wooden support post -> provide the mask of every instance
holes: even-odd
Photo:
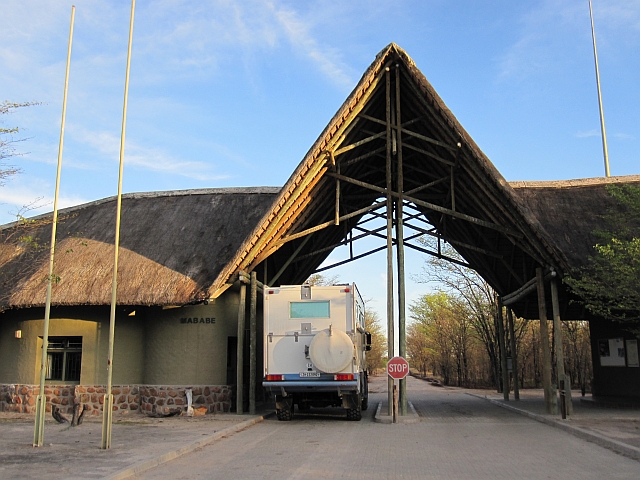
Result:
[[[268,286],[268,259],[266,259],[264,260],[263,269],[263,282],[262,282],[264,287]]]
[[[256,407],[255,402],[256,398],[256,365],[257,357],[256,353],[257,347],[257,324],[256,320],[257,306],[257,280],[256,271],[251,272],[250,289],[251,298],[250,301],[250,373],[249,396],[249,411],[250,415],[255,415],[255,411]]]
[[[551,292],[553,313],[554,331],[554,341],[556,357],[558,383],[563,392],[560,393],[566,396],[566,392],[569,391],[569,399],[571,398],[570,391],[571,387],[570,383],[566,381],[564,361],[563,336],[558,297],[557,278],[553,277],[551,280]],[[569,414],[572,412],[572,408],[570,400],[567,403],[565,400],[566,410],[562,414]]]
[[[542,354],[543,370],[543,381],[545,405],[545,411],[550,414],[555,414],[553,407],[554,403],[552,399],[553,392],[551,382],[551,365],[549,339],[546,308],[546,304],[544,288],[544,280],[542,267],[536,269],[538,304],[540,323],[540,334]]]
[[[390,82],[390,72],[388,66],[386,69],[386,125],[386,184],[387,198],[386,202],[387,228],[387,314],[388,359],[391,359],[394,355],[394,319],[393,290],[393,201],[391,193],[392,187],[392,140]],[[389,375],[388,380],[388,412],[389,416],[393,416],[394,394],[394,380]]]
[[[396,142],[397,168],[397,189],[399,196],[396,201],[396,226],[397,248],[398,288],[399,330],[399,356],[406,357],[406,321],[405,292],[405,268],[403,226],[403,171],[402,138],[401,131],[398,127]],[[401,125],[400,81],[400,73],[399,66],[396,64],[395,73],[395,104],[396,109],[395,122],[397,126]],[[400,416],[407,416],[406,378],[399,379],[399,400]]]
[[[393,414],[392,419],[393,423],[399,423],[399,420],[398,416],[399,412],[399,408],[398,388],[394,381],[393,388]]]
[[[507,402],[509,399],[509,384],[507,367],[505,333],[503,315],[503,306],[500,297],[498,300],[498,310],[497,314],[498,326],[498,341],[500,353],[500,359],[502,374],[503,397]]]
[[[245,329],[246,307],[246,284],[241,281],[240,286],[238,314],[237,343],[237,361],[236,366],[237,370],[236,375],[236,412],[239,416],[243,414],[243,363]]]
[[[340,221],[340,179],[336,179],[335,205],[335,225],[339,225]],[[336,166],[336,173],[340,175],[340,165],[339,162]],[[335,160],[332,155],[332,159],[335,163]]]
[[[506,309],[507,313],[507,319],[510,336],[510,341],[512,360],[512,367],[514,386],[513,384],[514,398],[516,400],[520,400],[519,394],[518,375],[518,356],[516,347],[515,332],[515,328],[513,315],[511,309],[507,307]]]

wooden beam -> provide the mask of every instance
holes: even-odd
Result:
[[[249,415],[255,415],[256,411],[256,383],[257,361],[257,275],[255,271],[251,272],[250,291],[250,373],[249,396]]]
[[[536,270],[536,284],[538,296],[538,305],[540,324],[540,332],[542,356],[543,368],[543,380],[545,407],[546,414],[555,414],[554,403],[552,397],[554,393],[552,389],[551,380],[551,364],[548,327],[547,320],[547,315],[545,295],[545,284],[544,280],[543,269],[539,267]]]
[[[450,166],[454,166],[455,164],[454,162],[443,158],[439,156],[421,148],[407,143],[404,146],[410,149],[423,154],[438,161]]]
[[[275,283],[286,269],[292,262],[296,258],[298,254],[306,244],[311,238],[310,236],[306,236],[300,244],[295,250],[272,279],[271,281],[271,285],[274,285]]]
[[[335,221],[331,220],[305,230],[280,239],[273,244],[272,249],[280,246],[285,243],[305,236],[331,226],[335,226]],[[340,217],[340,222],[357,216],[372,210],[376,209],[385,204],[385,202],[379,202],[368,207],[363,208]]]
[[[510,340],[510,344],[512,363],[514,399],[519,400],[518,369],[518,357],[516,348],[515,331],[514,320],[512,312],[510,308],[506,306],[508,328],[509,332]]]
[[[386,249],[387,247],[385,244],[384,246],[376,248],[368,252],[361,254],[355,256],[349,259],[342,261],[336,263],[328,266],[316,269],[314,273],[319,273],[351,262],[365,257],[378,252]]]
[[[347,160],[342,160],[341,163],[345,167],[376,155],[385,151],[386,147],[385,148],[384,146],[377,149],[371,151],[367,153],[351,159]]]
[[[406,192],[405,191],[405,195],[411,195],[418,192],[444,182],[449,179],[447,178],[449,177],[443,177],[441,178],[433,181],[413,189]]]
[[[386,132],[383,131],[349,145],[346,146],[339,149],[334,152],[334,157],[365,144],[377,139],[385,136]]]
[[[236,374],[236,414],[241,415],[243,414],[243,387],[244,383],[243,379],[244,363],[244,342],[245,330],[246,308],[246,284],[242,283],[240,285],[237,325],[237,351]]]
[[[502,373],[502,379],[503,397],[507,402],[509,399],[509,385],[507,368],[506,353],[505,331],[503,317],[503,305],[498,297],[498,310],[497,314],[498,332],[498,341],[500,353],[500,361]]]
[[[505,227],[473,217],[472,216],[453,211],[448,208],[431,203],[422,201],[418,199],[406,195],[402,195],[403,199],[432,210],[482,226],[499,231],[504,234],[522,238],[522,234]],[[385,194],[387,193],[385,188],[363,182],[338,174],[327,172],[326,175],[331,176],[362,187]],[[397,198],[401,196],[396,192],[391,191],[389,194]]]

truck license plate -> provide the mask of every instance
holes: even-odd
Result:
[[[311,377],[316,378],[320,377],[320,373],[316,371],[308,371],[306,372],[300,372],[300,377],[307,378]]]

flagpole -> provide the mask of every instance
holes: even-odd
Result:
[[[130,24],[126,70],[120,150],[116,219],[114,264],[112,282],[112,292],[110,316],[109,347],[107,365],[107,386],[103,406],[102,440],[101,449],[111,449],[112,419],[113,402],[112,387],[114,342],[117,290],[117,280],[120,234],[120,230],[122,186],[125,142],[126,122],[131,54],[132,46],[135,5],[135,0],[132,0],[130,20]]]
[[[44,327],[42,346],[42,353],[40,371],[39,393],[36,400],[36,415],[35,420],[33,446],[38,447],[43,446],[44,436],[44,422],[46,414],[46,400],[45,387],[49,328],[52,289],[52,285],[54,278],[54,260],[58,207],[58,203],[65,125],[68,86],[75,12],[75,6],[72,6],[65,78],[61,125],[55,189],[51,239],[50,248],[49,271],[47,279],[47,289],[46,293]]]
[[[592,8],[592,1],[589,0],[589,5],[591,24],[591,28],[593,44],[594,57],[597,88],[599,105],[599,109],[601,128],[605,169],[605,176],[610,178],[610,173],[608,151],[604,115],[600,82],[599,70],[597,52],[596,43],[596,39]]]

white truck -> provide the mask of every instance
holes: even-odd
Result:
[[[295,404],[302,413],[313,407],[343,406],[348,420],[359,421],[368,404],[368,390],[366,366],[366,351],[371,349],[371,335],[365,331],[365,313],[364,304],[355,284],[343,285],[321,286],[300,285],[264,288],[264,388],[275,395],[277,419],[282,420],[292,420]]]

